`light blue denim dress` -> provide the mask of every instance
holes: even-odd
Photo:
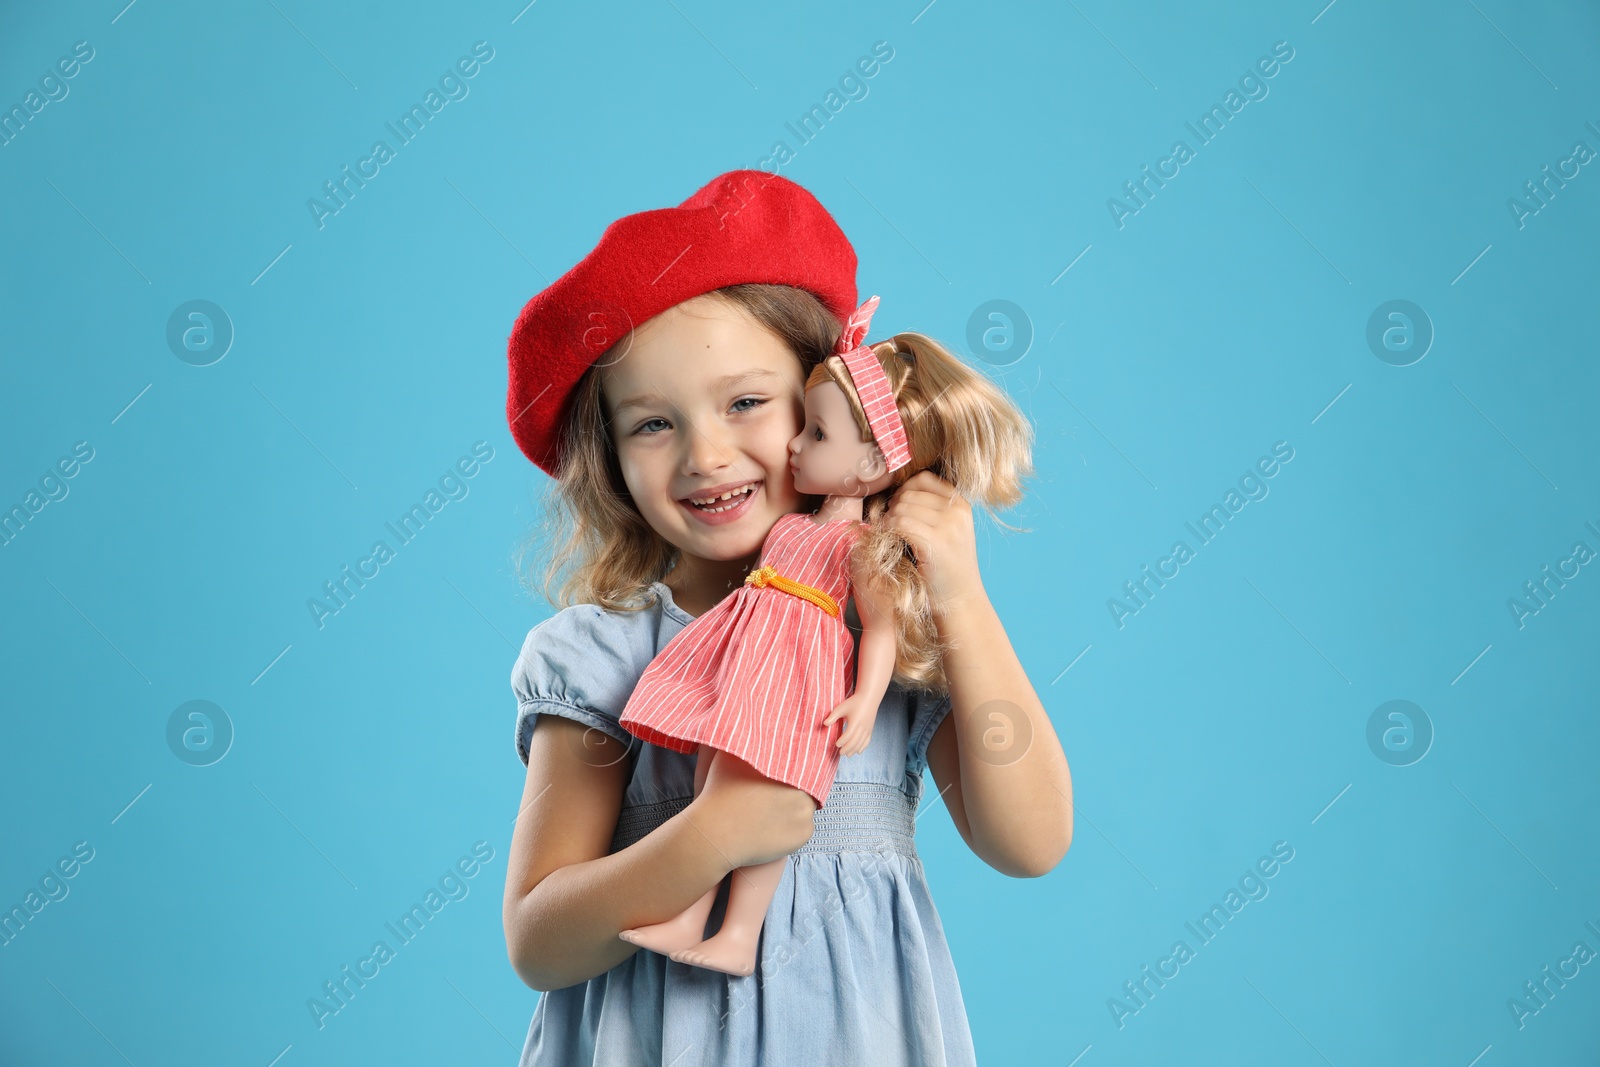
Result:
[[[976,1061],[957,973],[913,842],[929,739],[949,709],[949,699],[891,685],[865,751],[843,759],[809,844],[791,855],[764,922],[756,971],[746,978],[682,964],[643,948],[605,974],[541,995],[519,1060],[522,1067],[557,1065],[749,1067],[753,1065],[967,1067]],[[655,583],[656,603],[639,612],[611,612],[589,604],[568,608],[530,630],[511,676],[518,703],[515,739],[523,763],[540,714],[564,716],[631,744],[630,775],[610,852],[627,848],[692,800],[695,757],[636,740],[617,721],[644,667],[692,618],[673,603],[667,586]],[[707,929],[715,933],[725,906],[726,882],[713,905]]]

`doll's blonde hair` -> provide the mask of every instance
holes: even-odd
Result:
[[[544,500],[543,520],[519,549],[516,562],[527,588],[536,589],[558,609],[585,602],[613,610],[638,610],[651,604],[650,584],[664,577],[677,559],[677,549],[650,527],[634,503],[621,474],[601,389],[601,366],[611,361],[603,356],[580,377],[571,397],[564,421],[561,464]],[[787,285],[743,284],[715,290],[710,294],[740,308],[786,344],[799,361],[802,377],[829,354],[842,331],[841,322],[812,294]],[[533,578],[530,564],[544,561],[542,578]],[[619,345],[631,342],[631,335],[618,340]]]
[[[925,577],[920,573],[911,545],[885,525],[885,508],[894,490],[919,471],[928,470],[951,483],[970,504],[991,513],[1021,501],[1024,481],[1032,472],[1032,426],[1008,395],[987,377],[969,366],[932,338],[917,332],[904,332],[871,346],[889,381],[907,437],[912,460],[892,473],[891,485],[864,501],[864,516],[870,525],[852,550],[852,573],[873,576],[874,586],[893,607],[896,623],[896,680],[912,688],[947,690],[942,661],[947,650],[936,629]],[[862,441],[874,441],[868,420],[847,370],[838,356],[830,356],[809,373],[806,389],[830,380],[839,383],[849,401]]]

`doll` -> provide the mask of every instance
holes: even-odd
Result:
[[[714,751],[726,751],[772,779],[801,788],[823,807],[841,758],[864,749],[891,679],[941,687],[940,649],[910,546],[872,521],[866,505],[920,470],[933,469],[990,506],[1015,502],[1026,467],[1027,423],[1000,390],[919,334],[905,334],[875,348],[862,343],[879,298],[873,296],[851,315],[832,355],[815,367],[805,385],[805,426],[789,445],[796,490],[826,497],[818,512],[782,515],[763,543],[760,564],[739,588],[680,632],[646,668],[619,718],[622,726],[641,739],[682,752],[698,752],[695,788],[698,794]],[[723,926],[712,938],[701,940],[715,887],[676,919],[620,933],[624,940],[668,954],[674,960],[738,975],[752,974],[764,916],[787,863],[787,857],[733,871]],[[845,601],[853,594],[862,626],[859,658],[844,618]]]

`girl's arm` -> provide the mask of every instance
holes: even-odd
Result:
[[[995,869],[1014,877],[1037,877],[1055,868],[1070,846],[1073,825],[1070,772],[1060,742],[983,587],[978,567],[971,506],[949,483],[926,470],[908,479],[889,502],[889,520],[912,544],[928,582],[937,628],[951,648],[944,662],[952,708],[930,742],[927,760],[959,833],[977,855]],[[1007,751],[1007,741],[1023,751]]]
[[[596,734],[575,721],[546,715],[531,734],[526,784],[509,851],[503,921],[510,963],[523,982],[541,992],[581,983],[616,966],[640,948],[617,937],[622,930],[666,921],[685,910],[735,868],[784,856],[807,843],[813,828],[814,801],[797,791],[761,777],[739,761],[719,758],[713,763],[703,791],[687,807],[634,845],[608,855],[629,772],[624,746],[609,736],[595,746]]]

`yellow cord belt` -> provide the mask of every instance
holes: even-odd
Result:
[[[822,590],[782,576],[772,566],[761,566],[747,575],[745,583],[758,587],[772,587],[813,603],[833,617],[839,617],[839,608],[834,599]]]

